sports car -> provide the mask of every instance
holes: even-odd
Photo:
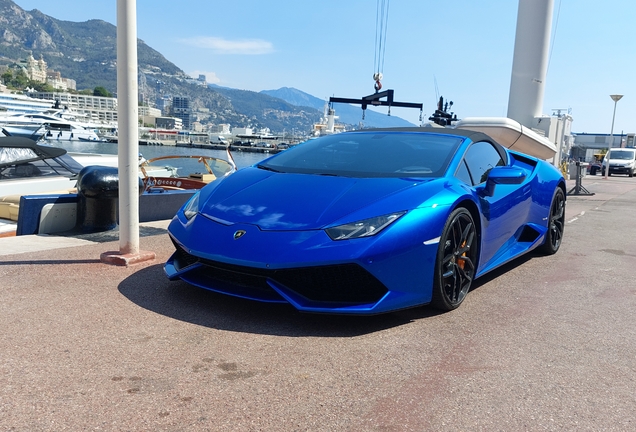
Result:
[[[563,238],[566,198],[564,177],[549,163],[506,148],[482,132],[444,128],[405,128],[401,129],[374,129],[341,133],[310,140],[205,186],[182,207],[167,228],[176,250],[164,267],[167,276],[205,289],[253,300],[288,303],[302,312],[349,314],[378,314],[428,304],[445,311],[457,308],[467,295],[474,279],[536,248],[544,254],[556,254]]]

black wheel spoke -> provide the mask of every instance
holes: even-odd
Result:
[[[561,196],[557,195],[554,202],[553,207],[551,224],[552,238],[552,246],[556,248],[560,243],[562,237],[563,231],[564,207],[564,202]]]
[[[464,271],[464,274],[471,275],[473,274],[474,270],[474,265],[471,259],[467,257],[462,257],[461,259],[464,263],[464,269],[468,268],[469,272]],[[472,280],[472,276],[466,276],[469,278]]]
[[[556,204],[554,209],[553,212],[553,219],[559,219],[563,217],[564,215],[564,208],[563,201],[559,199],[555,204]]]
[[[455,255],[451,253],[451,254],[446,255],[442,261],[442,263],[443,267],[447,267],[452,260],[454,256]]]
[[[461,242],[463,244],[468,242],[469,241],[468,237],[473,233],[472,228],[472,223],[471,223],[467,225],[462,233]]]

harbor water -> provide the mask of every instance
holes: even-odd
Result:
[[[146,160],[162,156],[181,155],[188,155],[207,156],[227,160],[227,153],[222,150],[217,150],[201,148],[151,145],[153,146],[139,146],[139,151]],[[109,154],[114,155],[118,153],[118,143],[100,142],[70,141],[53,140],[46,143],[48,144],[63,148],[70,152]],[[246,167],[257,163],[272,155],[265,153],[258,153],[233,151],[232,155],[238,168]],[[179,173],[182,175],[194,172],[201,172],[205,169],[202,164],[197,162],[196,159],[176,159],[165,161],[163,163],[179,168]],[[184,166],[174,166],[181,163]]]

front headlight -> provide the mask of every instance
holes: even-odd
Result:
[[[380,216],[352,223],[342,225],[325,229],[326,232],[332,240],[346,240],[372,236],[377,234],[394,222],[407,212],[403,211],[381,216]]]
[[[187,220],[191,219],[198,213],[199,201],[199,197],[200,193],[198,190],[183,207],[183,213]]]

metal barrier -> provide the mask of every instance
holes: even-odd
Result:
[[[570,190],[566,195],[577,195],[590,196],[595,194],[590,192],[582,185],[582,180],[583,174],[582,170],[587,168],[586,167],[590,164],[586,163],[582,163],[578,161],[576,163],[576,170],[575,187]]]

